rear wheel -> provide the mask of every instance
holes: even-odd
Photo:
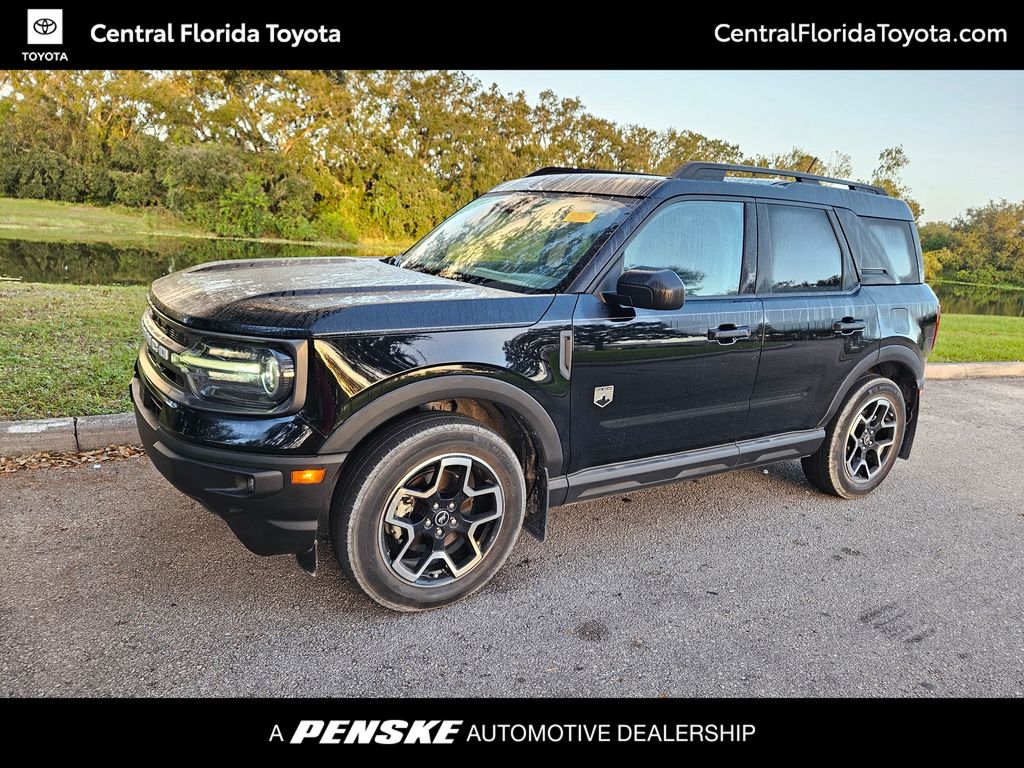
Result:
[[[487,582],[506,560],[518,536],[525,512],[526,491],[522,469],[513,450],[499,435],[472,419],[440,413],[424,415],[398,425],[380,436],[357,457],[333,503],[331,525],[332,540],[342,567],[372,599],[395,610],[414,611],[443,606],[469,595]]]
[[[810,482],[824,492],[847,498],[854,498],[868,494],[883,481],[895,463],[906,425],[906,407],[902,392],[896,383],[886,377],[868,376],[857,382],[826,430],[826,438],[816,453],[801,460],[804,473]]]

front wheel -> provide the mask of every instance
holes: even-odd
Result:
[[[802,467],[807,478],[817,488],[827,493],[846,498],[854,498],[868,494],[883,481],[896,461],[906,426],[906,409],[904,397],[898,385],[890,379],[879,376],[868,376],[857,382],[826,430],[826,438],[816,453],[802,459]]]
[[[524,518],[526,494],[523,471],[513,450],[499,435],[476,421],[459,416],[435,413],[412,419],[385,432],[361,452],[336,495],[331,516],[331,535],[342,568],[372,598],[384,606],[403,612],[444,606],[470,594],[486,584],[506,560],[516,540]]]

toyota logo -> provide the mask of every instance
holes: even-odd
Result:
[[[57,30],[57,24],[54,20],[47,18],[39,18],[33,22],[33,30],[37,33],[44,36],[52,34]]]

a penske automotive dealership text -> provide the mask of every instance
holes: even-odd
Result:
[[[316,743],[326,745],[349,744],[371,744],[386,745],[409,744],[498,743],[560,743],[702,742],[707,743],[744,742],[755,735],[756,729],[753,724],[689,723],[665,724],[637,723],[602,724],[564,723],[533,724],[517,723],[493,724],[467,724],[461,720],[301,720],[290,738],[275,724],[269,740],[293,744]]]

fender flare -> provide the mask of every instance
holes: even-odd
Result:
[[[876,354],[871,355],[860,362],[854,368],[845,378],[833,398],[829,408],[824,417],[819,421],[818,426],[823,427],[828,424],[837,411],[841,403],[856,381],[864,375],[866,371],[882,363],[889,362],[895,362],[905,365],[914,375],[919,389],[923,387],[925,363],[915,350],[903,344],[889,344],[881,347]]]
[[[377,398],[354,413],[335,430],[320,449],[322,453],[341,453],[350,452],[382,423],[403,412],[432,401],[453,399],[462,397],[489,400],[507,407],[517,413],[535,433],[544,454],[544,466],[552,476],[561,475],[563,466],[563,453],[560,435],[550,416],[537,400],[525,391],[503,380],[470,374],[445,374],[406,384]]]

